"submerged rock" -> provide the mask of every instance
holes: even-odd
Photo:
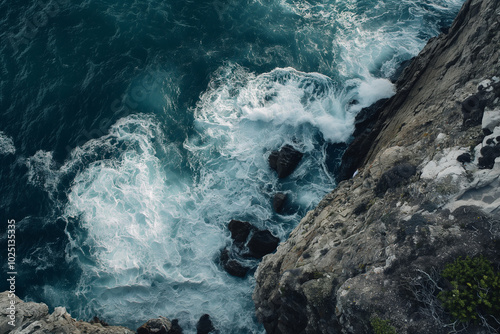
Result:
[[[287,144],[282,147],[279,151],[272,151],[268,159],[269,164],[271,168],[277,172],[279,178],[284,178],[292,174],[296,167],[297,167],[304,154],[297,150],[292,146]]]

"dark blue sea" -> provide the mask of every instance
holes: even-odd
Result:
[[[159,316],[178,319],[185,333],[194,333],[197,319],[207,312],[221,333],[262,333],[264,328],[255,321],[251,296],[254,286],[253,272],[244,279],[229,276],[218,264],[219,251],[231,243],[227,223],[232,219],[245,220],[285,240],[301,218],[335,187],[334,175],[345,143],[350,140],[356,113],[377,100],[394,95],[394,85],[387,79],[394,75],[400,64],[418,54],[428,40],[450,25],[463,0],[84,0],[0,0],[0,211],[3,229],[0,239],[2,270],[7,277],[7,219],[16,220],[16,294],[25,300],[43,301],[51,307],[65,306],[74,318],[88,320],[96,315],[112,324],[122,324],[134,329],[148,319]],[[285,144],[292,144],[305,154],[293,175],[280,181],[267,164],[268,155]],[[274,214],[270,200],[276,191],[288,193],[289,202],[283,214]],[[0,288],[7,289],[6,280],[2,278]]]

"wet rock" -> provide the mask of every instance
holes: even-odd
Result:
[[[261,230],[263,231],[258,231],[254,233],[248,243],[248,247],[250,252],[250,256],[257,258],[261,258],[266,255],[275,251],[278,245],[280,240],[276,237],[271,234],[268,230]]]
[[[231,257],[229,250],[226,247],[221,253],[220,260],[221,264],[226,271],[228,273],[233,276],[242,278],[246,276],[246,275],[250,269]]]
[[[245,222],[236,220],[231,220],[229,224],[228,223],[228,228],[231,233],[231,237],[237,245],[240,245],[245,243],[250,233],[254,228],[249,222]]]
[[[209,315],[207,314],[203,314],[200,318],[196,326],[197,332],[197,334],[207,334],[212,333],[216,330],[215,329]]]
[[[158,317],[160,318],[152,319],[148,320],[148,321],[137,329],[137,334],[171,334],[170,331],[172,328],[172,324],[168,319],[163,317]]]
[[[457,157],[457,161],[461,163],[470,163],[472,159],[471,155],[468,153],[463,153]]]
[[[292,174],[295,169],[303,157],[303,153],[297,150],[292,146],[287,144],[282,147],[279,151],[272,151],[268,159],[269,164],[271,168],[277,172],[279,178],[284,178]]]
[[[273,198],[273,208],[276,213],[281,213],[283,209],[286,202],[287,196],[285,193],[276,193]]]
[[[170,334],[183,334],[183,331],[179,324],[177,319],[173,319],[171,323],[172,323],[172,327],[169,333]]]
[[[384,99],[378,101],[369,107],[362,109],[356,117],[355,122],[354,140],[345,151],[342,157],[340,167],[336,176],[337,183],[351,178],[355,172],[362,164],[380,130],[377,126],[377,122],[380,113],[388,100]]]
[[[377,184],[375,189],[375,193],[379,196],[384,195],[387,190],[393,188],[397,188],[406,181],[412,176],[416,174],[416,167],[410,164],[405,163],[394,167],[388,171],[383,174]]]

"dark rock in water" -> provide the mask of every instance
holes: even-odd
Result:
[[[287,196],[285,193],[276,193],[273,198],[273,208],[276,213],[281,213],[283,209],[286,202]]]
[[[405,163],[396,166],[392,168],[383,174],[378,182],[376,187],[375,192],[377,196],[383,196],[388,189],[395,188],[401,185],[405,181],[409,179],[412,176],[416,174],[416,167],[410,164]]]
[[[169,331],[172,329],[172,324],[168,319],[163,317],[158,317],[160,318],[152,319],[148,320],[147,322],[137,329],[137,334],[173,334]]]
[[[196,326],[197,332],[197,334],[208,334],[214,331],[215,331],[215,329],[209,315],[205,314],[200,317],[200,318]]]
[[[470,163],[472,159],[471,160],[471,155],[468,153],[463,153],[457,157],[457,161],[463,163]]]
[[[178,319],[173,319],[171,323],[172,323],[172,327],[168,334],[183,334],[183,330],[182,329],[178,323]]]
[[[477,94],[470,96],[462,102],[463,124],[464,128],[468,128],[479,125],[481,124],[486,103],[485,101],[481,100],[480,94]]]
[[[250,251],[250,256],[257,258],[261,258],[266,255],[275,251],[278,245],[280,240],[276,237],[271,234],[268,230],[259,231],[254,233],[248,243],[248,247]]]
[[[220,260],[221,264],[226,271],[228,273],[233,276],[242,278],[246,276],[246,275],[250,269],[250,268],[244,266],[236,260],[231,258],[230,254],[228,249],[226,247],[221,253]]]
[[[478,160],[478,164],[480,168],[485,169],[491,169],[493,168],[495,163],[495,159],[500,156],[500,147],[498,146],[484,146],[481,150],[480,152],[482,156]]]
[[[338,173],[336,173],[336,179],[337,183],[351,178],[357,169],[361,167],[380,130],[380,129],[376,127],[379,120],[379,115],[385,106],[388,99],[382,99],[370,106],[361,110],[356,117],[355,122],[354,140],[345,151],[342,157],[342,161]]]
[[[245,243],[250,233],[254,228],[250,223],[236,220],[231,220],[229,224],[228,225],[228,229],[229,229],[231,233],[231,237],[237,244],[241,244]]]
[[[271,169],[276,170],[277,170],[278,160],[279,155],[279,151],[272,151],[269,157],[268,156],[268,161],[271,168]]]
[[[277,171],[279,178],[284,178],[292,174],[295,169],[303,157],[303,153],[300,152],[290,145],[286,144],[278,151],[272,151],[268,159],[269,164],[272,169]]]

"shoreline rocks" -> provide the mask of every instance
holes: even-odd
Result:
[[[221,251],[219,258],[220,264],[226,272],[233,276],[242,278],[246,276],[248,272],[256,267],[255,263],[252,267],[248,266],[247,259],[260,259],[264,256],[276,250],[280,240],[267,230],[259,230],[254,226],[248,222],[236,220],[231,220],[228,225],[228,228],[231,233],[231,237],[233,241],[232,245],[227,247]]]
[[[104,334],[134,334],[135,332],[127,328],[119,326],[103,326],[102,321],[90,323],[73,319],[64,307],[56,307],[53,313],[49,313],[48,307],[45,303],[24,302],[16,296],[14,299],[9,298],[9,291],[0,293],[0,333],[21,334],[69,333]],[[7,309],[11,304],[11,300],[15,301],[16,312],[15,317],[15,327],[7,323],[11,320]]]
[[[278,178],[285,178],[291,175],[300,162],[304,154],[297,150],[293,146],[286,144],[278,151],[272,151],[268,158],[269,166],[278,173]]]

